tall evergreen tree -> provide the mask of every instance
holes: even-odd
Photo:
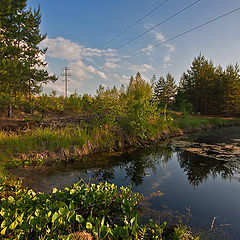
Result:
[[[166,76],[166,80],[164,77],[160,77],[155,86],[154,91],[154,100],[157,101],[159,106],[167,106],[172,103],[173,100],[175,96],[177,88],[174,78],[170,73],[167,73]]]
[[[224,98],[223,96],[224,102],[224,110],[223,108],[224,113],[228,115],[232,115],[239,114],[240,112],[240,73],[239,66],[236,64],[235,66],[231,65],[228,65],[224,73],[224,90],[225,88],[224,94]]]
[[[26,0],[21,0],[17,1],[11,0],[4,0],[0,2],[1,16],[0,27],[0,47],[1,51],[0,56],[0,77],[1,91],[6,96],[8,96],[10,109],[17,95],[25,94],[31,101],[31,95],[38,92],[41,88],[41,84],[50,81],[54,81],[57,79],[55,75],[49,75],[47,71],[43,68],[46,64],[41,59],[41,55],[45,54],[46,49],[40,49],[39,46],[40,42],[46,38],[46,34],[41,34],[39,28],[41,21],[40,9],[36,10],[28,9],[26,8],[27,2]],[[11,111],[9,113],[10,116]]]

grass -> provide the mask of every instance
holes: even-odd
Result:
[[[96,151],[111,151],[116,149],[116,143],[121,142],[122,149],[126,145],[124,137],[131,139],[132,144],[141,144],[146,140],[155,138],[156,139],[160,137],[164,129],[168,129],[170,134],[177,132],[179,129],[192,131],[201,129],[202,128],[206,128],[210,125],[217,126],[222,126],[240,123],[240,119],[203,118],[188,116],[184,116],[169,120],[157,122],[150,124],[146,127],[146,132],[143,139],[141,139],[141,132],[134,133],[123,129],[118,123],[112,124],[97,124],[93,126],[77,127],[67,127],[58,129],[42,128],[33,129],[29,132],[22,134],[11,132],[0,132],[0,163],[3,164],[7,161],[11,166],[26,165],[31,165],[33,160],[29,159],[23,164],[20,163],[19,159],[16,159],[16,155],[33,151],[42,151],[46,150],[56,152],[62,149],[69,149],[73,146],[76,146],[80,148],[85,144],[94,146]],[[0,170],[4,168],[0,166]]]
[[[14,154],[19,153],[23,153],[34,150],[48,150],[55,151],[61,148],[68,148],[75,145],[82,146],[88,140],[88,136],[85,130],[77,127],[75,128],[67,128],[55,130],[39,128],[35,129],[28,133],[22,134],[12,133],[0,132],[0,161],[8,160]]]
[[[206,118],[187,116],[183,116],[185,117],[180,117],[175,119],[173,124],[183,130],[187,128],[190,129],[194,130],[198,128],[204,128],[208,126],[208,125],[212,125],[218,127],[232,125],[236,124],[240,124],[240,119],[232,119],[214,118]]]

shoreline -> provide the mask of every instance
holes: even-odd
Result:
[[[208,119],[209,122],[193,127],[194,126],[187,126],[183,128],[177,127],[172,125],[168,125],[160,131],[156,132],[154,136],[149,136],[145,139],[130,135],[121,129],[118,128],[114,129],[110,129],[109,126],[105,126],[104,129],[98,129],[99,131],[93,136],[88,137],[81,145],[74,144],[69,147],[61,147],[55,150],[45,149],[35,149],[20,153],[13,153],[11,159],[6,161],[4,165],[7,168],[17,167],[36,166],[42,165],[51,166],[57,163],[76,161],[84,159],[86,156],[98,153],[108,153],[115,152],[115,153],[135,150],[140,147],[147,147],[163,143],[167,140],[187,134],[195,133],[199,131],[206,131],[211,129],[224,127],[239,126],[240,122],[238,119],[224,120],[219,121],[210,119]],[[59,130],[60,133],[65,128]]]

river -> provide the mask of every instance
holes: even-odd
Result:
[[[172,225],[180,220],[191,226],[192,231],[201,234],[202,239],[240,239],[240,159],[232,161],[220,161],[210,158],[202,157],[182,150],[174,145],[179,139],[175,139],[163,145],[139,149],[127,153],[99,154],[92,155],[81,161],[77,162],[69,163],[56,167],[46,167],[39,169],[22,169],[12,170],[12,173],[20,177],[24,177],[24,184],[36,190],[48,192],[54,187],[61,189],[67,185],[72,184],[81,179],[87,182],[107,181],[120,186],[132,185],[132,190],[139,192],[144,195],[144,199],[141,205],[142,210],[141,214],[143,222],[151,218],[158,222],[166,221]],[[240,127],[230,127],[201,132],[183,138],[183,140],[212,144],[220,143],[229,144],[240,144]]]

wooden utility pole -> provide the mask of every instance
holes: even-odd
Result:
[[[65,96],[67,99],[68,91],[68,81],[69,83],[68,77],[72,75],[68,74],[69,69],[70,68],[66,67],[64,69],[64,74],[61,75],[65,77],[65,80],[63,80],[65,83]]]

